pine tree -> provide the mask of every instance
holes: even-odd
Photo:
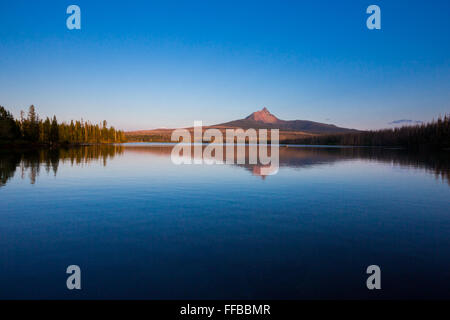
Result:
[[[43,124],[43,130],[42,141],[44,143],[49,143],[50,141],[50,137],[51,125],[50,118],[49,120],[48,116]]]
[[[33,105],[29,109],[27,118],[22,110],[20,120],[14,120],[13,116],[4,108],[0,106],[0,140],[10,141],[22,138],[30,142],[39,142],[45,144],[50,144],[67,143],[71,144],[94,143],[108,143],[123,142],[126,140],[123,132],[118,130],[113,127],[108,128],[106,120],[99,124],[94,125],[88,122],[82,121],[71,121],[69,124],[65,123],[58,123],[55,115],[52,120],[48,118],[44,121],[40,120]]]
[[[59,141],[59,130],[57,121],[56,116],[54,116],[51,124],[50,131],[50,143],[53,144],[57,144]]]
[[[4,108],[5,107],[0,106],[0,140],[5,140],[5,141],[18,139],[20,136],[20,129],[18,126],[11,113]]]
[[[39,128],[39,119],[36,113],[34,105],[29,106],[28,118],[23,122],[25,122],[24,127],[24,135],[25,139],[31,142],[38,142],[39,140],[40,135]]]

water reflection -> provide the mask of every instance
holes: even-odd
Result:
[[[74,263],[86,268],[88,280],[79,299],[230,299],[362,299],[371,297],[365,286],[365,267],[375,263],[387,270],[382,298],[448,298],[450,254],[449,175],[449,154],[409,153],[403,150],[354,148],[281,147],[280,152],[280,167],[278,175],[263,177],[260,165],[174,165],[171,161],[171,146],[143,145],[91,146],[58,150],[0,151],[0,239],[0,299],[72,299],[74,294],[65,289],[64,269]],[[446,181],[443,183],[434,181],[433,175]],[[412,286],[403,279],[416,279]]]
[[[426,170],[437,178],[445,181],[450,185],[450,151],[438,152],[414,152],[401,149],[387,148],[363,148],[341,147],[321,147],[299,146],[280,146],[279,153],[280,158],[279,163],[280,167],[301,168],[305,168],[313,166],[331,164],[342,161],[358,160],[373,161],[388,163],[392,165]],[[135,144],[125,146],[125,151],[143,155],[150,154],[163,157],[167,157],[169,162],[172,149],[172,145],[161,145]],[[261,173],[261,168],[268,167],[260,164],[255,165],[236,165],[246,169],[254,174],[264,177]],[[247,164],[249,151],[247,146],[244,150],[235,147],[235,160],[241,152],[245,152],[246,162]],[[191,153],[193,159],[194,152]],[[225,155],[225,149],[222,154]]]
[[[166,157],[169,164],[173,145],[162,145],[136,144],[126,145],[105,145],[101,146],[95,145],[70,148],[50,149],[38,149],[23,151],[8,151],[4,150],[0,152],[0,187],[4,186],[15,174],[18,169],[22,178],[28,177],[32,184],[36,183],[36,178],[43,168],[47,174],[53,173],[56,177],[59,164],[69,163],[73,166],[80,166],[89,165],[92,161],[100,162],[106,167],[109,160],[126,153],[142,156],[151,156]],[[280,157],[279,162],[279,167],[302,168],[358,159],[361,160],[387,163],[392,165],[426,170],[427,172],[444,181],[450,185],[450,152],[428,153],[409,152],[405,150],[380,148],[342,148],[281,146],[279,150]],[[262,173],[265,166],[258,164],[253,165],[245,164],[235,164],[258,176],[265,177]],[[245,148],[235,148],[235,158],[239,156],[241,152],[245,152],[246,162],[247,164],[249,151],[246,146]],[[190,152],[193,158],[194,152]]]
[[[123,153],[123,146],[117,145],[94,145],[90,146],[84,146],[69,148],[47,149],[15,150],[4,150],[0,152],[0,187],[4,186],[15,174],[16,170],[19,169],[22,179],[28,176],[31,184],[36,183],[36,178],[39,174],[41,169],[45,170],[48,175],[51,171],[56,177],[59,165],[69,162],[72,166],[74,165],[81,166],[86,165],[93,161],[101,161],[105,167],[108,160]]]

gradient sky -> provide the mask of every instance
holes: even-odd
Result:
[[[241,118],[265,106],[280,119],[306,119],[360,129],[392,127],[395,120],[428,121],[450,110],[450,1],[358,1],[213,1],[83,1],[44,1],[0,0],[0,103],[16,115],[31,104],[35,105],[41,117],[56,114],[59,120],[82,119],[98,122],[103,119],[122,130],[190,126],[196,120],[202,120],[204,124],[213,124]],[[372,3],[381,7],[382,30],[367,30],[365,10]],[[67,30],[66,25],[66,7],[75,3],[81,7],[81,30]]]

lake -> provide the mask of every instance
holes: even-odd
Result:
[[[370,148],[280,147],[280,168],[276,175],[261,176],[259,165],[174,165],[170,159],[172,145],[152,144],[126,144],[111,146],[88,146],[60,150],[0,151],[0,299],[63,299],[253,299],[450,298],[450,152],[435,153],[417,153],[396,149]],[[66,268],[73,264],[81,267],[82,290],[68,290]],[[366,268],[370,265],[379,265],[381,270],[381,290],[368,290]]]

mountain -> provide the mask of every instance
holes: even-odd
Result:
[[[252,113],[244,119],[236,120],[220,124],[208,126],[204,126],[203,130],[210,128],[216,128],[220,130],[225,134],[225,129],[230,128],[241,128],[245,130],[250,128],[259,129],[280,129],[279,137],[280,142],[293,143],[302,139],[313,136],[342,133],[359,132],[358,130],[338,127],[334,125],[305,120],[281,120],[271,113],[267,108],[263,109]],[[126,132],[125,135],[129,141],[156,142],[171,142],[171,134],[174,129],[155,129],[153,130],[143,130]],[[186,128],[192,133],[194,127]]]
[[[273,129],[280,129],[280,131],[300,131],[304,133],[317,134],[331,134],[340,133],[357,132],[358,130],[339,127],[332,124],[328,124],[305,120],[282,120],[273,115],[265,106],[262,110],[254,112],[245,118],[224,123],[212,126],[213,127],[238,127],[244,129],[253,128],[258,129],[262,128]]]

